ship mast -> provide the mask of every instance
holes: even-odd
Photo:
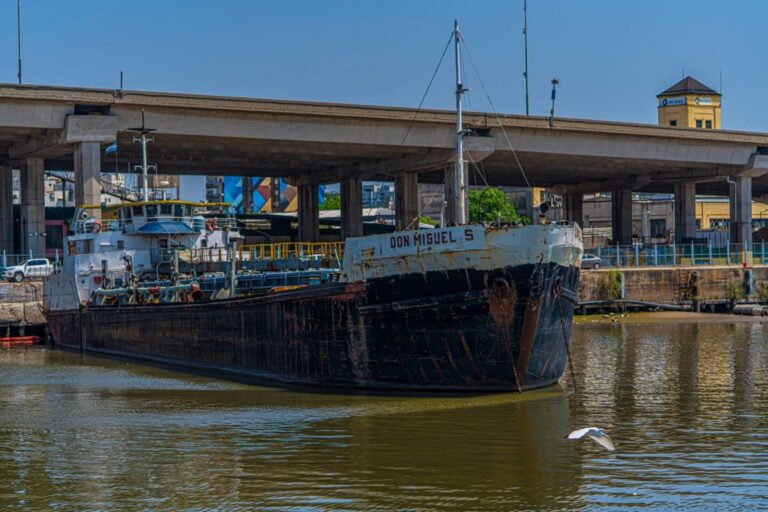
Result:
[[[133,137],[133,142],[140,142],[142,151],[142,165],[137,167],[141,168],[142,176],[142,200],[147,201],[149,200],[148,191],[148,178],[147,176],[149,168],[147,158],[147,143],[155,140],[147,137],[148,134],[156,130],[154,129],[145,127],[144,109],[142,108],[141,114],[142,124],[140,128],[130,128],[129,131],[135,131],[140,132],[141,136],[140,138]]]
[[[457,123],[456,146],[456,156],[455,173],[453,182],[454,186],[454,210],[456,213],[456,223],[462,225],[467,223],[466,196],[466,178],[464,166],[463,149],[463,138],[464,134],[462,122],[462,99],[463,93],[467,91],[464,87],[461,80],[460,55],[460,34],[458,20],[455,20],[454,28],[455,42],[456,100]]]

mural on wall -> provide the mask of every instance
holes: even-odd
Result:
[[[289,185],[281,178],[259,177],[233,177],[229,176],[224,178],[223,184],[224,202],[230,203],[232,211],[236,213],[267,213],[296,212],[298,208],[298,195],[296,187]],[[322,202],[325,195],[324,187],[320,186],[318,190],[318,200]]]

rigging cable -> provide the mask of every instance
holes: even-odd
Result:
[[[408,127],[402,140],[401,145],[404,145],[417,117],[421,111],[424,102],[432,85],[454,36],[454,32],[452,31],[446,44],[439,61],[435,69],[413,117]]]
[[[476,74],[480,84],[485,94],[493,113],[496,117],[498,124],[515,159],[517,165],[529,190],[532,192],[533,189],[521,164],[517,154],[501,121],[500,116],[497,111],[481,77],[472,57],[470,50],[463,35],[461,35],[461,40],[466,50],[467,55],[472,66]]]

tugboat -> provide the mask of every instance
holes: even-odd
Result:
[[[468,224],[464,205],[465,183],[461,98],[465,90],[459,79],[458,25],[456,29],[457,103],[456,220],[453,226],[346,239],[346,243],[299,243],[238,246],[239,235],[232,224],[196,215],[207,205],[169,201],[144,201],[105,208],[112,218],[99,225],[82,215],[75,220],[63,271],[47,280],[44,293],[45,310],[54,343],[68,348],[272,384],[384,390],[486,392],[533,389],[557,383],[566,365],[582,253],[581,230],[576,224],[560,223],[519,226]],[[199,271],[204,267],[224,272],[213,274]],[[144,168],[146,173],[146,143],[142,143]]]

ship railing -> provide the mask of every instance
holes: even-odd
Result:
[[[344,242],[285,242],[283,243],[268,243],[242,246],[238,248],[238,260],[243,261],[268,261],[292,259],[321,259],[339,265],[343,257],[344,249]]]
[[[94,218],[88,218],[86,219],[78,220],[74,226],[76,234],[80,234],[106,232],[123,232],[125,229],[125,221],[116,219],[102,220],[100,221]]]

